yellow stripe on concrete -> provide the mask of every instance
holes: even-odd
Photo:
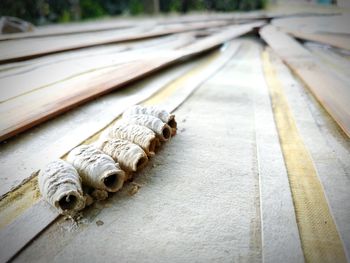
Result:
[[[263,64],[265,76],[268,85],[273,108],[275,121],[278,131],[281,146],[288,174],[300,237],[303,250],[306,262],[347,262],[343,245],[332,216],[321,183],[309,152],[305,145],[299,133],[292,113],[288,105],[288,102],[283,90],[282,84],[279,80],[271,64],[269,54],[265,51],[263,54]]]

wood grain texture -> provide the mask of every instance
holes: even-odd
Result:
[[[348,87],[348,83],[345,83],[340,79],[329,71],[318,62],[308,50],[290,36],[271,25],[268,25],[260,30],[260,35],[293,71],[303,80],[320,102],[348,136],[350,136],[350,91]]]
[[[137,25],[137,21],[133,20],[113,19],[115,20],[110,20],[92,21],[80,23],[58,24],[42,26],[39,26],[34,29],[34,31],[28,32],[24,32],[8,34],[0,34],[0,41],[15,39],[33,38],[49,36],[69,34],[89,32],[94,32],[108,30],[119,29],[130,28]],[[150,21],[146,19],[145,23],[150,23]]]
[[[0,44],[0,62],[6,62],[62,51],[76,49],[84,47],[94,46],[104,44],[129,41],[148,38],[177,33],[213,27],[218,27],[228,25],[229,23],[225,21],[210,21],[208,22],[198,22],[183,24],[176,24],[153,26],[155,25],[143,25],[129,29],[117,30],[111,30],[88,33],[75,34],[58,36],[28,39],[1,41]]]
[[[180,15],[173,15],[164,17],[162,16],[152,16],[152,18],[144,17],[130,19],[120,18],[113,18],[109,19],[85,22],[60,24],[41,26],[36,27],[34,31],[30,32],[15,33],[9,34],[0,34],[0,41],[15,39],[33,38],[72,34],[79,33],[94,32],[117,29],[130,28],[146,24],[151,26],[183,23],[187,23],[211,21],[229,21],[239,23],[259,19],[265,19],[271,16],[263,11],[255,11],[257,12],[243,13],[213,13],[193,14],[184,16]]]
[[[178,61],[201,53],[211,49],[233,38],[251,31],[255,27],[262,25],[261,21],[249,24],[229,27],[221,32],[197,41],[196,43],[174,51],[157,52],[157,54],[146,55],[137,60],[130,62],[99,70],[94,71],[89,74],[70,79],[64,82],[60,82],[52,86],[48,89],[41,89],[24,95],[12,100],[4,102],[0,104],[0,140],[3,140],[36,125],[76,106],[130,82],[138,79]]]
[[[299,17],[273,19],[271,23],[275,26],[292,35],[295,37],[305,40],[317,42],[327,45],[330,45],[334,47],[343,49],[350,50],[350,31],[348,26],[350,23],[350,16],[343,14],[344,15],[332,16],[321,16]]]
[[[325,34],[317,33],[305,33],[298,31],[286,30],[286,32],[287,32],[293,36],[300,39],[305,40],[322,43],[323,44],[332,46],[338,48],[348,50],[350,50],[350,36],[334,34],[330,34],[324,33]]]
[[[42,62],[32,63],[27,66],[22,66],[15,69],[0,72],[0,86],[5,87],[11,87],[11,89],[5,89],[0,95],[0,103],[34,90],[49,88],[59,82],[66,80],[101,69],[107,68],[120,65],[130,61],[137,60],[145,54],[152,54],[156,51],[174,50],[196,40],[193,33],[183,33],[173,37],[160,38],[158,42],[154,40],[143,41],[145,45],[124,45],[120,44],[115,46],[107,47],[103,49],[91,50],[84,52],[76,51],[69,54],[63,53],[45,57]]]
[[[3,64],[0,65],[0,79],[15,74],[19,74],[49,65],[61,62],[61,61],[76,60],[83,58],[124,52],[137,49],[144,49],[158,46],[164,48],[174,48],[174,43],[178,43],[173,39],[181,38],[185,35],[194,36],[203,30],[198,31],[187,32],[147,39],[131,41],[122,43],[115,43],[107,45],[102,45],[73,50],[51,54],[27,60]]]

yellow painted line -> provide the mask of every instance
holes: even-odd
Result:
[[[37,176],[34,177],[10,193],[0,200],[0,229],[7,225],[33,205],[40,200],[41,196],[37,184]],[[167,85],[152,96],[141,103],[151,105],[155,105],[169,97],[177,90],[183,87],[186,82],[193,77],[198,74],[214,60],[220,55],[220,51],[214,51],[204,58],[204,60],[200,60],[199,65],[190,70],[177,79]],[[112,125],[121,118],[119,116],[106,127],[90,137],[81,144],[90,144],[97,140],[102,131]],[[60,158],[65,158],[68,153],[67,153]]]
[[[265,76],[269,89],[274,115],[275,121],[278,131],[281,146],[288,174],[289,181],[293,199],[297,222],[303,250],[306,262],[347,262],[343,245],[327,202],[322,185],[318,177],[317,172],[309,152],[304,143],[299,133],[292,113],[289,107],[288,102],[283,90],[283,86],[276,74],[270,60],[268,52],[264,51],[262,57]]]

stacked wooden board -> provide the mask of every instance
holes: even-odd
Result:
[[[255,28],[261,26],[263,22],[254,22],[242,25],[224,27],[214,34],[190,43],[181,36],[173,40],[173,46],[168,44],[160,51],[157,45],[147,50],[141,49],[120,53],[116,52],[113,57],[110,53],[96,56],[86,55],[82,58],[58,62],[60,58],[56,57],[50,61],[57,61],[57,63],[49,65],[45,64],[39,68],[34,65],[29,70],[19,73],[10,73],[14,70],[6,70],[7,77],[2,78],[1,86],[11,86],[8,92],[3,94],[0,107],[1,123],[1,133],[0,137],[2,140],[12,136],[71,108],[127,83],[188,57],[200,54],[222,44],[226,41],[238,36],[249,32]],[[216,22],[201,24],[200,28],[218,26]],[[198,30],[198,27],[187,26],[181,30]],[[10,48],[12,44],[7,41],[3,44]],[[60,76],[44,73],[53,71]],[[35,82],[31,84],[26,84],[27,80]],[[165,31],[169,34],[174,31]]]

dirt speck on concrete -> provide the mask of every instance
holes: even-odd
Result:
[[[135,195],[141,187],[141,185],[134,182],[132,182],[131,185],[130,189],[128,190],[128,194],[131,196]]]
[[[102,220],[97,220],[96,223],[97,226],[101,226],[105,224],[104,223]]]

